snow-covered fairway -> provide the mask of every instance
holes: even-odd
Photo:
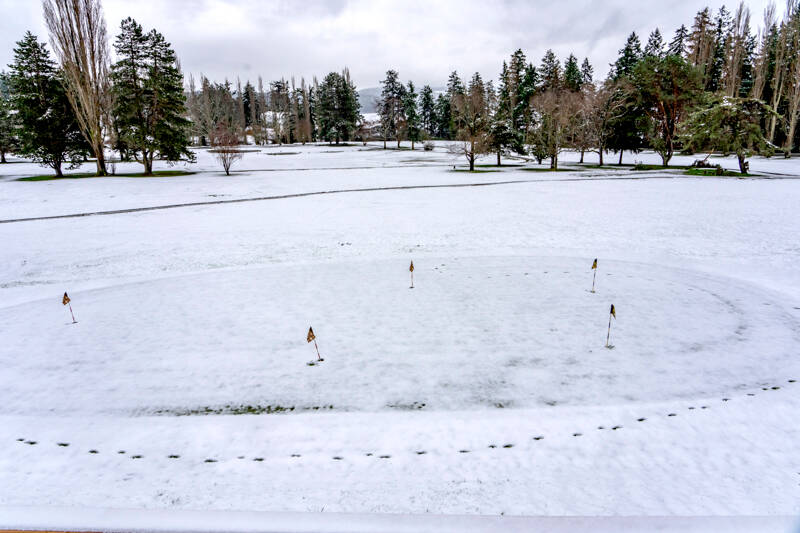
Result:
[[[516,167],[476,174],[451,171],[454,162],[441,148],[433,153],[297,145],[248,153],[232,177],[223,177],[203,151],[191,176],[149,179],[121,178],[20,182],[13,178],[47,172],[24,162],[0,167],[0,220],[321,192],[332,194],[0,224],[0,505],[34,505],[316,511],[573,515],[800,514],[800,425],[797,414],[800,403],[800,183],[796,161],[754,160],[752,169],[774,179],[689,178],[676,171],[634,173],[625,169],[540,173]],[[313,325],[325,362],[309,368],[314,351],[304,336]],[[613,351],[604,349],[609,307],[613,302],[619,319],[612,324]],[[78,324],[72,326],[59,298],[70,293]],[[592,258],[600,258],[596,293],[590,293]],[[409,290],[408,262],[414,259],[416,289]]]

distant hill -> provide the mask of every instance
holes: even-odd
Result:
[[[371,87],[358,90],[359,101],[361,106],[361,114],[376,113],[375,101],[380,97],[381,87]],[[446,89],[443,87],[432,87],[435,99],[441,93]],[[417,93],[419,92],[422,86],[416,86]]]

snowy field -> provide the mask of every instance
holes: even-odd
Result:
[[[196,164],[175,166],[195,174],[163,178],[121,178],[16,181],[20,177],[47,174],[47,169],[17,160],[0,168],[0,506],[527,515],[800,515],[800,240],[800,161],[773,158],[752,160],[753,179],[687,177],[678,169],[638,172],[611,164],[605,169],[577,166],[577,154],[564,154],[561,173],[537,172],[540,166],[507,159],[508,166],[471,174],[439,144],[434,152],[383,150],[376,145],[253,147],[227,178],[203,149]],[[308,367],[316,352],[304,337],[313,325],[324,363]],[[604,348],[610,304],[617,306],[609,350]],[[658,163],[657,155],[625,154],[625,162]],[[73,325],[60,297],[68,290],[78,323]],[[599,258],[596,292],[591,294],[593,258]],[[409,289],[409,261],[415,261],[415,289]],[[121,163],[116,172],[138,172],[141,166]],[[733,170],[734,158],[712,158]],[[689,164],[693,158],[675,157],[673,164]]]

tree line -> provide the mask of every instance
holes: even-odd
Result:
[[[496,83],[476,73],[466,81],[453,71],[443,92],[402,82],[396,69],[387,70],[376,105],[378,120],[366,120],[360,109],[357,91],[347,68],[310,81],[283,78],[270,82],[220,82],[189,76],[187,89],[174,51],[158,31],[145,31],[134,19],[125,19],[113,44],[117,59],[112,65],[100,0],[43,0],[45,17],[55,61],[39,38],[28,32],[17,44],[9,71],[0,74],[0,162],[7,153],[16,153],[52,167],[56,173],[93,155],[99,176],[107,173],[105,150],[117,151],[123,160],[139,160],[150,175],[155,158],[168,161],[193,160],[190,144],[209,145],[215,148],[245,144],[366,141],[375,140],[412,143],[433,139],[454,140],[449,149],[466,157],[471,169],[481,154],[510,155],[544,161],[557,170],[559,156],[565,149],[596,153],[601,166],[607,153],[618,154],[621,165],[624,151],[655,150],[665,167],[676,152],[720,151],[737,155],[743,173],[750,154],[782,151],[787,157],[798,144],[800,109],[800,7],[797,0],[789,0],[781,17],[773,4],[766,9],[760,31],[753,33],[749,9],[741,2],[733,13],[724,6],[717,11],[700,9],[689,26],[681,25],[667,41],[656,27],[643,45],[637,33],[630,34],[604,80],[596,80],[590,60],[569,55],[563,62],[549,49],[536,65],[519,49],[503,62]]]

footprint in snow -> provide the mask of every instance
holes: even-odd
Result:
[[[175,454],[171,455],[169,455],[168,458],[171,459],[176,459],[180,458],[180,456]]]
[[[505,444],[504,443],[503,448],[511,448],[515,445],[508,443],[510,444]]]
[[[646,421],[646,418],[642,417],[644,418],[638,418],[637,421],[640,422]]]
[[[427,453],[426,451],[417,451],[416,454],[419,455],[423,455]]]
[[[99,453],[98,450],[92,449],[87,452],[90,454],[97,454]],[[136,458],[135,456],[134,458]]]
[[[69,443],[60,442],[56,444],[60,447],[68,447],[69,445]]]
[[[254,460],[252,461],[260,462],[264,461],[264,458],[260,457],[256,457],[252,459]]]

